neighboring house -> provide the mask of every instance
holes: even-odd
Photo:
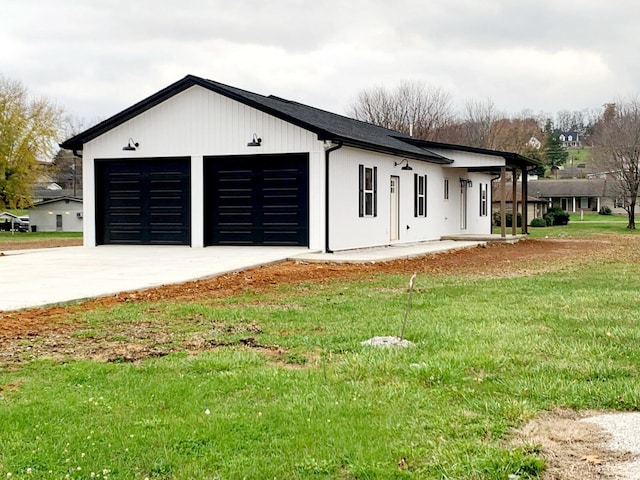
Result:
[[[529,225],[534,218],[542,218],[547,211],[548,207],[548,200],[541,198],[537,198],[529,194],[527,202],[527,218]],[[500,194],[498,185],[494,183],[493,192],[492,209],[492,213],[497,214],[500,212],[500,205],[501,201],[499,198]],[[513,194],[511,189],[506,192],[506,212],[513,213]],[[522,194],[520,188],[516,193],[516,197],[518,204],[518,211],[522,212],[521,206],[522,204]],[[532,193],[530,189],[528,193]],[[529,181],[530,185],[533,182]]]
[[[66,197],[81,198],[82,191],[80,189],[76,192],[81,195],[74,196],[74,191],[71,189],[44,189],[32,188],[31,193],[31,199],[34,204],[62,197]]]
[[[568,212],[574,213],[582,211],[598,212],[603,205],[615,209],[614,198],[608,193],[610,189],[605,179],[601,178],[593,178],[590,179],[537,180],[529,182],[529,192],[533,196],[547,200],[549,208],[554,207],[558,207]]]
[[[79,232],[83,231],[83,203],[81,199],[70,197],[60,197],[42,201],[33,205],[29,210],[30,223],[32,231],[45,232],[63,231],[68,232]]]
[[[539,150],[542,146],[542,142],[534,136],[533,135],[527,143],[527,145],[528,145],[536,150]]]
[[[564,148],[581,148],[582,144],[579,137],[579,133],[576,131],[569,131],[567,132],[558,132],[558,136]]]
[[[190,75],[60,145],[83,157],[84,243],[88,246],[107,244],[178,244],[199,247],[214,245],[300,245],[314,250],[331,251],[437,239],[450,234],[491,234],[490,184],[497,174],[524,172],[533,162],[517,154],[416,140],[408,135],[273,96],[264,96]]]

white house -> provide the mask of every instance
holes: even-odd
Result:
[[[83,200],[72,197],[60,197],[42,201],[33,205],[29,210],[30,225],[34,231],[51,232],[59,231],[72,232],[79,232],[83,231]]]
[[[330,251],[438,239],[446,235],[491,234],[491,182],[502,172],[528,169],[532,161],[515,154],[417,140],[407,135],[274,96],[264,96],[190,75],[60,145],[83,158],[84,242],[87,246],[107,244],[179,244],[203,247],[214,245],[302,245],[314,250]]]

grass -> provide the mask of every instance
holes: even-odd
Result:
[[[27,241],[36,241],[46,239],[71,238],[82,238],[83,234],[82,232],[10,232],[0,231],[0,244],[4,242],[14,242],[18,241],[22,242]]]
[[[565,165],[572,165],[576,166],[579,164],[584,164],[588,166],[592,163],[592,154],[591,147],[585,147],[578,149],[573,148],[568,150],[568,157]]]
[[[640,408],[637,304],[640,299],[640,270],[614,258],[610,262],[567,268],[555,273],[515,278],[418,277],[406,335],[416,346],[404,349],[373,349],[359,344],[374,335],[398,335],[406,299],[406,276],[382,274],[364,281],[280,286],[266,293],[252,293],[199,303],[128,303],[79,315],[86,334],[105,339],[126,327],[154,323],[175,337],[196,338],[216,347],[197,354],[178,353],[134,363],[36,360],[0,372],[0,477],[26,478],[221,479],[262,478],[297,479],[478,479],[537,478],[543,467],[537,446],[514,447],[507,440],[508,432],[544,410],[556,408],[633,410]],[[238,340],[249,337],[272,350],[242,346]],[[145,342],[144,335],[130,342]]]
[[[607,235],[636,235],[640,230],[627,230],[628,219],[626,215],[601,215],[593,213],[585,213],[582,217],[580,213],[570,213],[570,219],[568,225],[564,226],[538,227],[529,227],[529,238],[578,238],[595,237]],[[500,234],[500,227],[493,227],[493,234]],[[507,227],[507,235],[511,235],[511,227]]]

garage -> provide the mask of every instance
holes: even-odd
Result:
[[[139,160],[96,160],[96,244],[181,245],[190,245],[190,158],[156,158]]]
[[[281,246],[309,246],[309,166],[308,154],[295,154],[204,157],[205,245],[258,245]]]

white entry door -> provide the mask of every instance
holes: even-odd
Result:
[[[399,240],[399,176],[391,176],[390,185],[390,240],[392,241]]]

